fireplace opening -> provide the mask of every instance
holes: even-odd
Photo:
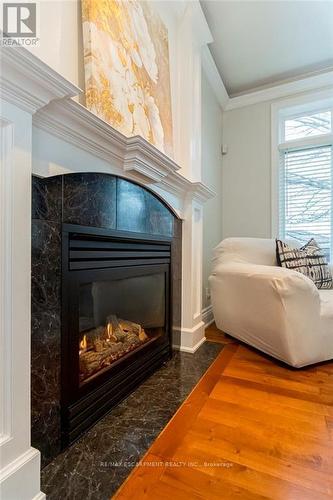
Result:
[[[148,347],[149,344],[166,335],[165,306],[165,276],[162,272],[154,274],[152,269],[152,274],[113,280],[96,281],[80,284],[79,295],[79,373],[80,384],[86,383],[93,377],[110,368],[112,364],[136,350]]]
[[[62,441],[64,447],[71,443],[123,398],[127,396],[136,386],[171,356],[170,266],[171,262],[171,240],[167,236],[156,240],[149,235],[104,230],[64,224],[62,238],[63,251],[62,292],[62,390]]]

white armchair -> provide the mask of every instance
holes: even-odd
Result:
[[[333,358],[333,290],[318,290],[312,281],[300,273],[276,266],[275,239],[228,238],[221,242],[215,250],[212,273],[210,280],[212,303],[215,320],[218,328],[236,338],[294,367],[300,367]]]

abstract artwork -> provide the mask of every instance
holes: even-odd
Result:
[[[156,12],[144,1],[131,0],[82,0],[82,13],[84,52],[86,107],[127,137],[139,135],[170,156],[172,155],[172,122],[168,39],[167,29]]]

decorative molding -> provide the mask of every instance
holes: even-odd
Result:
[[[187,179],[182,175],[176,172],[163,179],[163,183],[160,184],[160,187],[173,194],[182,198],[188,196],[196,201],[200,203],[204,203],[215,196],[215,192],[207,186],[201,182],[193,182]]]
[[[124,136],[88,110],[88,109],[76,102],[70,99],[66,99],[52,102],[47,106],[36,113],[33,117],[33,125],[38,128],[47,132],[89,153],[120,167],[125,154],[126,144]]]
[[[193,198],[196,202],[203,203],[214,197],[215,197],[216,193],[211,189],[207,186],[201,182],[192,182],[188,181],[190,182],[189,187],[187,191]]]
[[[142,138],[138,136],[128,138],[80,104],[70,99],[63,99],[51,102],[33,116],[33,125],[38,128],[98,157],[119,168],[127,175],[141,183],[158,185],[162,189],[183,198],[189,195],[202,203],[213,197],[216,193],[200,182],[192,182],[178,173],[179,167],[173,160]]]
[[[329,89],[333,89],[333,69],[322,73],[301,78],[296,80],[290,81],[251,91],[235,97],[229,97],[211,54],[208,46],[202,47],[202,68],[223,110],[228,111],[260,103],[289,97],[311,91]]]
[[[32,114],[39,109],[47,104],[54,99],[66,97],[73,97],[77,95],[82,91],[79,88],[68,81],[23,47],[6,47],[0,47],[1,72],[0,81],[0,87],[1,97],[11,103]]]
[[[39,459],[40,455],[40,452],[34,448],[30,447],[30,448],[19,456],[13,461],[11,462],[5,467],[0,470],[0,484],[4,481],[14,472],[20,469],[24,465],[31,460],[35,459],[35,458]]]
[[[262,102],[269,101],[309,91],[333,87],[333,70],[331,70],[326,72],[314,75],[288,82],[251,92],[238,96],[230,98],[225,109],[227,111],[255,104]]]
[[[0,118],[0,141],[1,151],[0,156],[1,160],[0,173],[0,205],[1,209],[0,214],[1,255],[0,268],[1,297],[0,304],[0,349],[1,357],[0,370],[1,374],[0,401],[0,446],[12,438],[12,367],[11,363],[12,355],[12,338],[13,334],[12,315],[13,308],[12,301],[12,276],[13,272],[12,251],[12,226],[13,182],[12,178],[13,168],[14,132],[14,124],[7,120]]]
[[[128,138],[124,138],[126,151],[124,159],[124,170],[133,172],[145,176],[148,182],[161,182],[166,176],[175,172],[181,168],[171,159],[149,143],[146,140],[139,136],[135,136]]]
[[[40,491],[39,476],[35,475],[36,470],[40,471],[40,452],[31,447],[19,456],[0,471],[0,487],[3,498],[19,498],[23,500],[37,499],[41,500],[45,498],[45,495]]]
[[[209,305],[202,310],[202,320],[204,323],[206,328],[211,324],[214,322],[214,318],[212,305]]]
[[[209,48],[206,44],[202,49],[201,55],[202,59],[202,66],[203,70],[220,105],[223,110],[225,109],[229,101],[229,96],[227,92],[222,79],[219,73]]]
[[[199,47],[204,46],[209,43],[213,42],[213,38],[205,16],[200,4],[200,0],[195,0],[190,2],[186,2],[186,6],[185,15],[189,14],[191,18],[193,30],[195,34],[195,42]]]

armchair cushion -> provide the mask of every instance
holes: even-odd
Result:
[[[325,258],[323,252],[314,239],[312,238],[307,244],[300,248],[294,248],[278,239],[276,241],[277,262],[283,267],[300,272],[312,280],[319,289],[328,289],[332,288],[332,276]]]

